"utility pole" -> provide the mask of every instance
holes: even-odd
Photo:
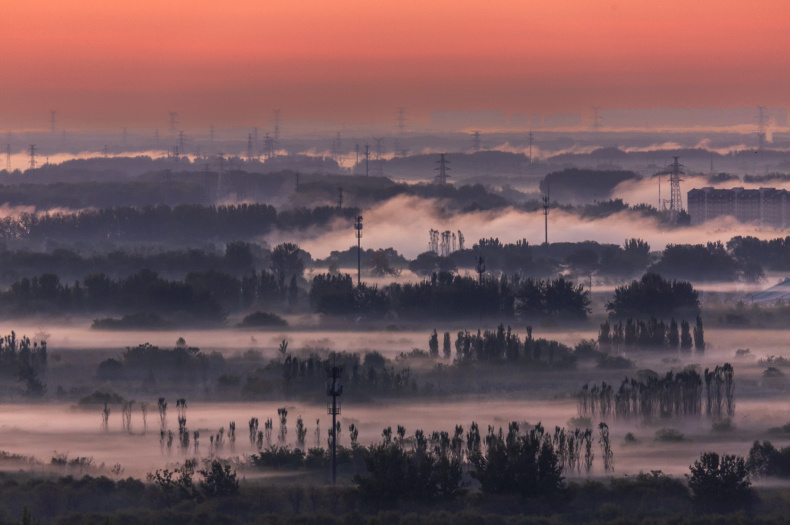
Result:
[[[338,382],[342,374],[343,369],[334,365],[327,368],[327,374],[329,379],[326,390],[327,396],[333,397],[331,403],[327,405],[328,414],[332,416],[332,429],[331,433],[332,439],[332,466],[331,481],[333,485],[336,484],[336,457],[337,435],[337,423],[336,418],[341,412],[341,405],[338,399],[342,394],[343,388]]]
[[[547,248],[548,246],[548,220],[550,201],[550,190],[547,185],[547,194],[543,198],[544,219],[545,239],[544,243]]]
[[[363,218],[360,214],[359,216],[355,217],[355,222],[354,226],[356,233],[355,232],[358,242],[358,286],[362,285],[361,284],[361,242],[363,225],[362,222]]]

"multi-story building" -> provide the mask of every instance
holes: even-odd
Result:
[[[700,224],[719,216],[731,216],[742,222],[757,223],[779,228],[786,228],[790,223],[789,194],[787,190],[772,188],[746,189],[741,187],[729,189],[716,189],[712,187],[706,187],[688,191],[688,210],[691,220],[691,224]]]

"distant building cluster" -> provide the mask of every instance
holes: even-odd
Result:
[[[699,224],[719,216],[732,216],[742,222],[754,222],[777,228],[786,228],[790,223],[790,194],[787,190],[772,188],[746,189],[740,187],[729,189],[716,189],[711,187],[690,190],[687,195],[688,209],[692,225]]]

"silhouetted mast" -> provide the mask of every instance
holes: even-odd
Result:
[[[451,163],[445,159],[445,153],[441,153],[440,158],[436,163],[440,165],[436,168],[433,169],[440,172],[435,177],[435,182],[438,184],[446,184],[449,176],[446,172],[452,170],[446,166]]]
[[[31,144],[29,150],[30,164],[30,168],[31,170],[36,168],[36,154],[37,148],[35,144]]]
[[[340,378],[342,374],[343,369],[334,365],[326,370],[329,379],[326,390],[327,394],[333,400],[327,405],[328,414],[332,416],[332,428],[331,432],[332,442],[332,484],[336,484],[336,459],[337,437],[337,423],[336,418],[341,412],[341,405],[338,399],[342,394],[343,388],[339,383]]]
[[[397,111],[398,115],[397,119],[397,123],[400,136],[401,135],[403,134],[405,126],[405,110],[403,107],[399,107]]]
[[[361,241],[363,225],[362,222],[363,217],[360,215],[355,218],[355,225],[354,223],[355,232],[358,242],[358,287],[361,283]]]
[[[280,117],[280,109],[276,109],[274,112],[274,140],[275,146],[279,146],[280,135],[280,131],[279,129],[281,120]]]
[[[370,147],[367,143],[365,146],[365,171],[366,177],[369,176],[369,165],[370,151]]]
[[[683,179],[679,176],[685,173],[682,171],[683,166],[679,162],[679,157],[675,155],[673,164],[670,167],[670,177],[671,191],[670,210],[672,219],[675,220],[678,214],[683,211],[681,191],[680,190],[680,183]]]

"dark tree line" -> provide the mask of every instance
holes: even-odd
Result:
[[[42,397],[46,391],[46,384],[40,376],[46,372],[48,361],[46,341],[33,341],[25,336],[18,338],[13,330],[11,333],[0,338],[0,376],[18,381],[24,385],[23,394],[28,397]]]
[[[608,320],[600,325],[598,337],[598,343],[601,351],[612,353],[620,353],[627,350],[639,349],[675,351],[679,348],[686,351],[691,351],[693,345],[697,352],[703,352],[705,348],[703,323],[700,316],[697,316],[692,335],[692,328],[686,320],[682,320],[679,327],[674,317],[668,323],[652,318],[648,321],[627,319],[625,323],[619,321],[613,324]]]
[[[663,376],[653,373],[647,374],[643,379],[625,378],[615,392],[613,386],[604,382],[599,386],[585,384],[577,394],[577,408],[581,417],[613,417],[626,419],[639,418],[647,420],[670,417],[700,417],[703,413],[703,393],[705,404],[705,415],[716,418],[731,418],[734,414],[735,405],[734,372],[731,364],[727,363],[712,370],[706,369],[702,376],[694,369],[688,369],[677,373],[669,372]]]
[[[224,206],[182,205],[173,207],[162,205],[140,207],[119,207],[80,211],[74,213],[28,214],[0,219],[0,240],[22,239],[36,241],[48,239],[95,241],[99,240],[148,242],[155,241],[181,242],[190,240],[223,239],[248,239],[268,233],[274,229],[288,230],[327,225],[333,219],[338,217],[350,220],[360,211],[353,208],[338,209],[331,206],[285,210],[279,212],[272,206],[264,204],[241,204]]]
[[[517,274],[512,277],[486,278],[481,284],[476,279],[452,274],[448,272],[433,273],[430,279],[417,283],[393,283],[381,289],[365,285],[355,286],[350,274],[338,275],[325,274],[314,277],[309,294],[312,307],[316,312],[332,315],[361,315],[369,317],[380,317],[391,311],[400,316],[409,318],[442,317],[449,318],[483,316],[519,317],[529,319],[548,317],[573,320],[586,319],[589,312],[588,292],[581,286],[561,278],[548,281],[520,278]]]

